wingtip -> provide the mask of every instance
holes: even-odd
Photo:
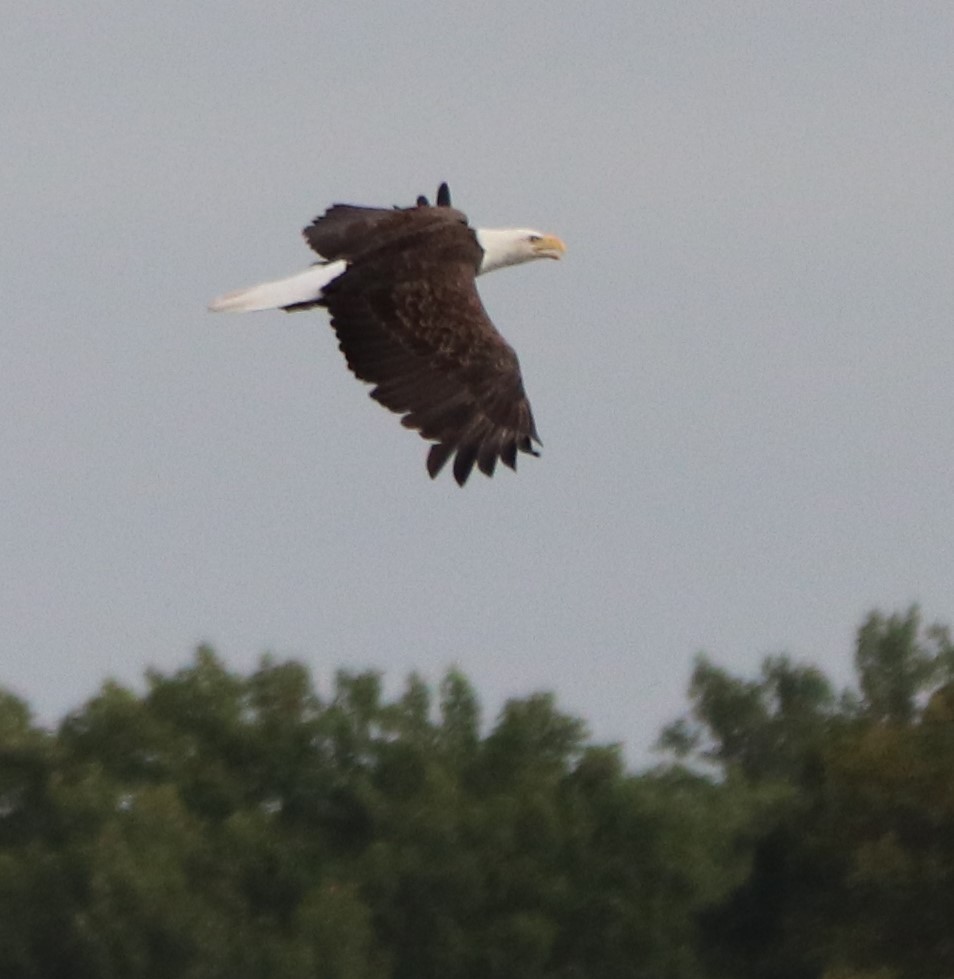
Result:
[[[478,455],[478,444],[466,443],[458,447],[453,467],[453,475],[458,485],[463,487],[467,481],[472,471]]]
[[[429,476],[434,480],[445,465],[453,450],[453,447],[439,442],[432,445],[428,453],[426,465]]]
[[[439,187],[437,193],[436,202],[437,206],[444,207],[451,207],[451,197],[448,184],[447,182],[442,182]]]

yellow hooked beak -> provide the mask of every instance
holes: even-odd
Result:
[[[532,247],[536,257],[543,257],[555,259],[560,259],[562,255],[566,252],[566,245],[560,238],[554,235],[542,235],[532,242]]]

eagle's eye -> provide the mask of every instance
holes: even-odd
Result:
[[[538,242],[542,240],[542,236],[534,234],[528,235],[528,240],[530,243],[534,243]]]

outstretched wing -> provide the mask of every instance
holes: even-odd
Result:
[[[326,288],[322,302],[328,309],[343,352],[354,375],[374,385],[371,396],[391,410],[404,416],[401,422],[434,443],[428,457],[428,471],[433,478],[453,455],[454,478],[463,486],[475,465],[489,477],[499,461],[514,469],[518,451],[537,455],[532,442],[539,442],[514,351],[494,328],[478,296],[475,279],[481,253],[474,234],[446,204],[438,207],[385,212],[390,215],[419,215],[420,226],[403,228],[397,238],[386,235]],[[420,237],[415,247],[408,247],[408,236]]]
[[[443,182],[437,192],[437,207],[431,207],[425,195],[418,197],[416,206],[404,208],[378,208],[336,203],[302,231],[308,244],[316,253],[327,261],[342,259],[353,261],[380,242],[385,241],[392,243],[405,240],[407,236],[420,234],[425,228],[450,222],[467,226],[466,215],[450,206],[450,194],[447,184]]]

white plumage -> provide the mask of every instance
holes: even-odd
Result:
[[[346,270],[346,263],[341,260],[323,264],[316,264],[303,271],[288,277],[229,292],[211,302],[208,308],[214,312],[249,312],[283,308],[320,300],[325,286]]]

